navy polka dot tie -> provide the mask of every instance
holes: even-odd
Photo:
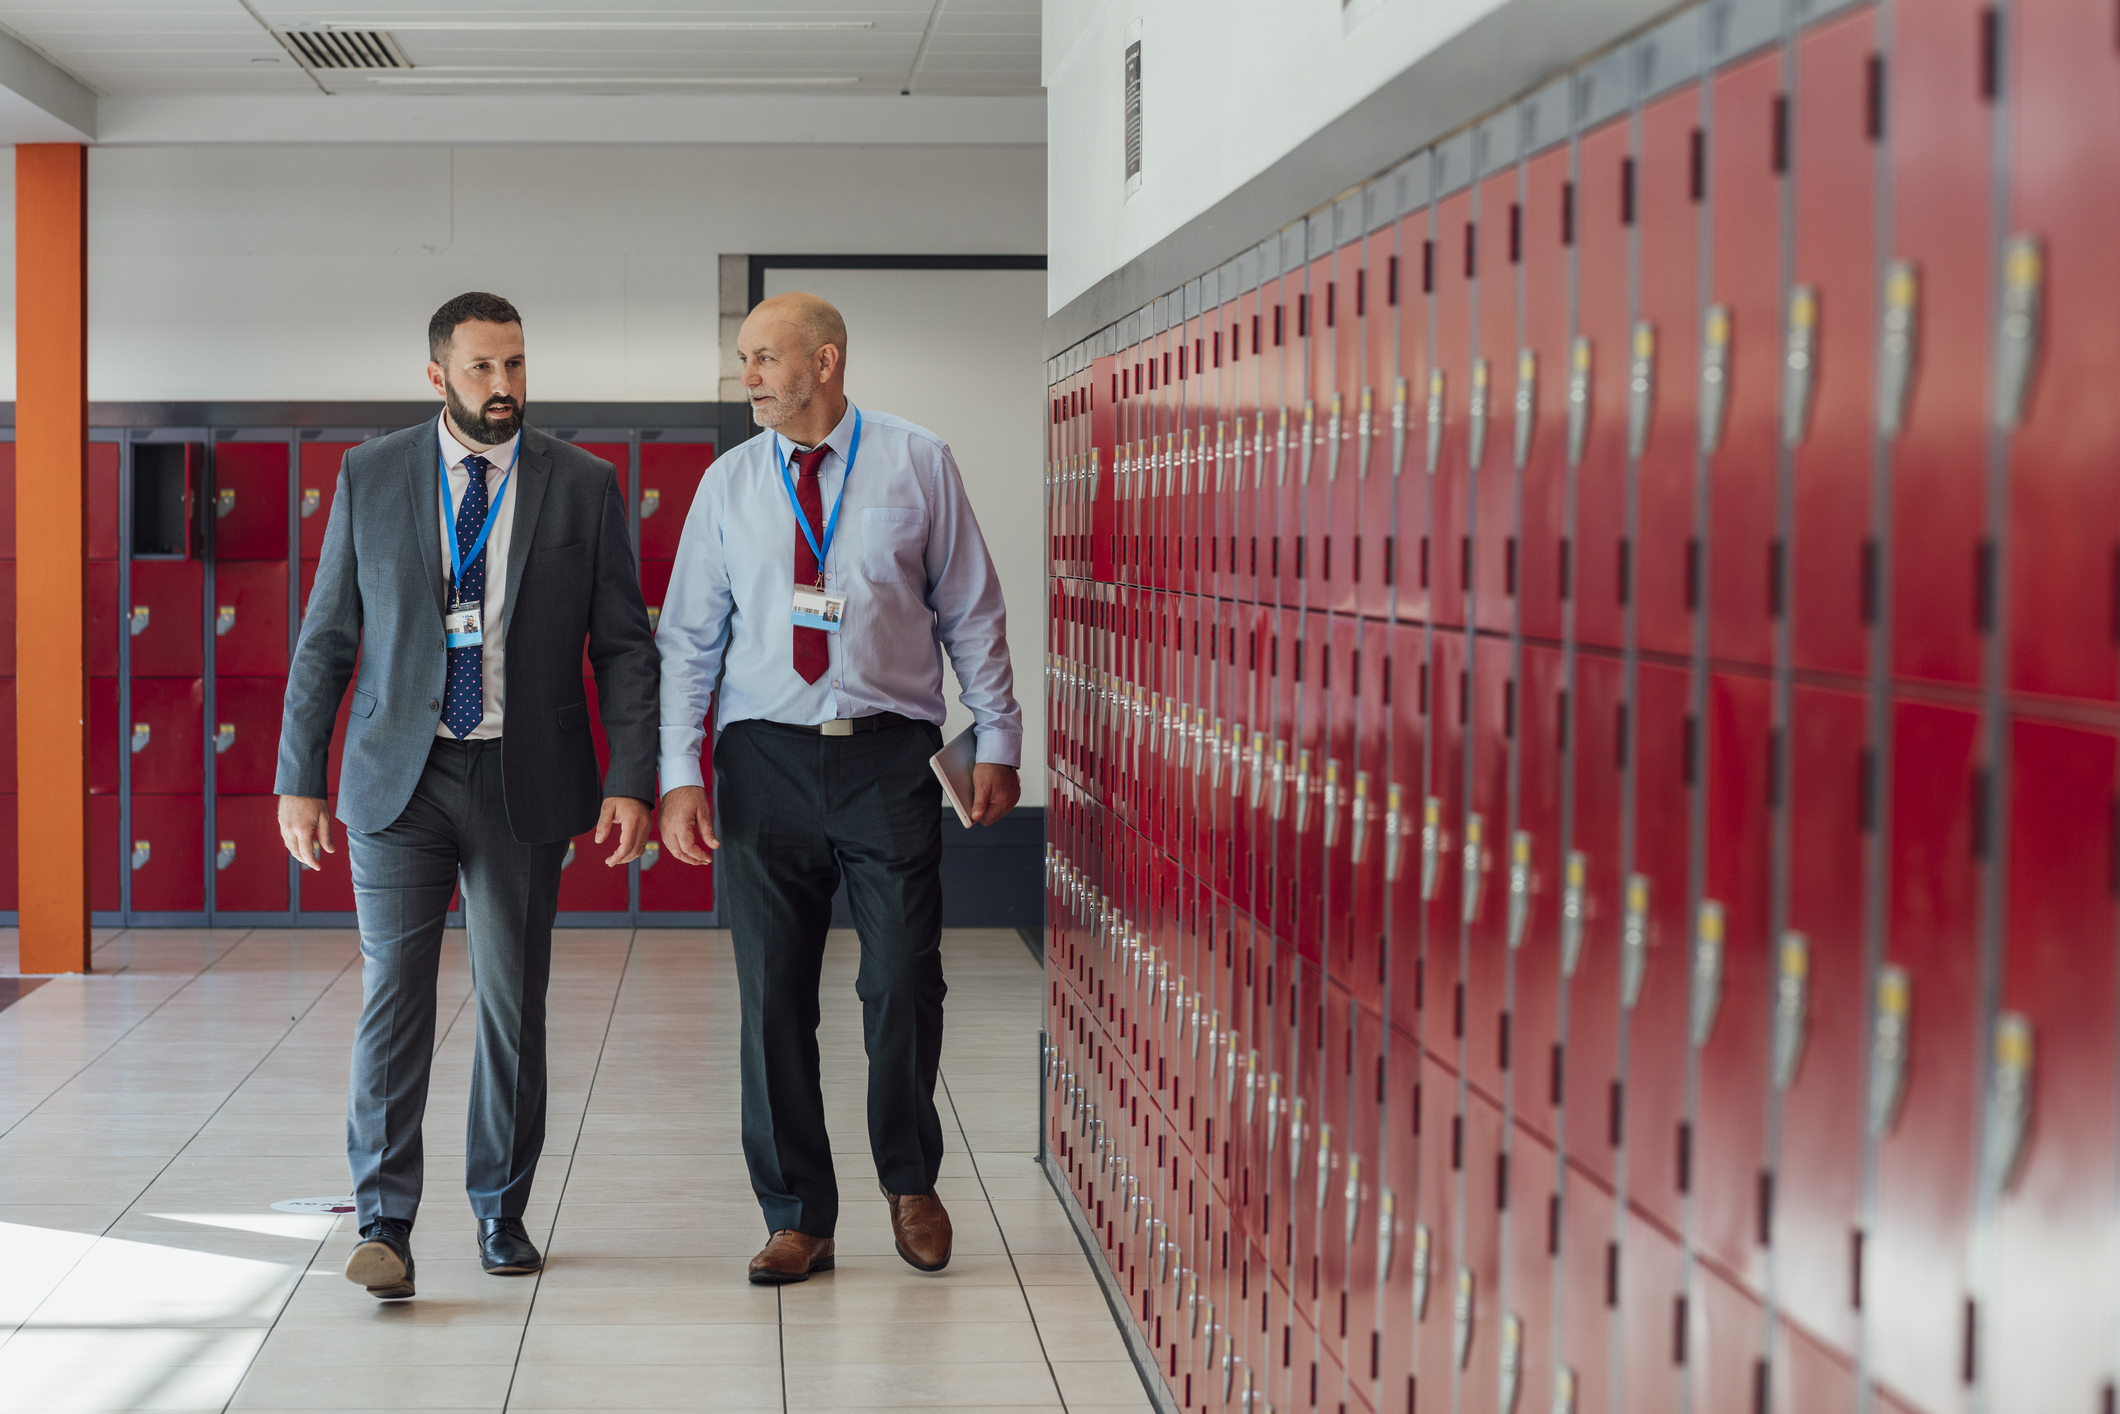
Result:
[[[482,645],[447,649],[447,678],[442,719],[457,739],[467,738],[481,723],[483,716]],[[489,504],[486,476],[491,464],[482,456],[472,455],[463,460],[469,474],[466,492],[456,512],[456,536],[459,556],[469,552],[486,520]],[[455,597],[462,604],[483,604],[486,579],[486,550],[483,546],[465,567]]]

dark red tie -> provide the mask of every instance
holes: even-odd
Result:
[[[823,509],[818,469],[829,450],[826,445],[794,457],[797,468],[797,499],[812,531],[821,544],[824,532]],[[793,629],[793,667],[806,683],[814,683],[825,673],[829,660],[827,631],[799,626]],[[795,531],[794,579],[798,586],[808,588],[818,583],[819,565],[808,539],[798,525]]]

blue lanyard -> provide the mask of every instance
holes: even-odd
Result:
[[[438,447],[442,498],[449,525],[449,541],[453,570],[452,586],[460,591],[466,566],[476,560],[485,547],[493,529],[508,486],[520,455],[519,433],[515,453],[500,487],[489,506],[485,520],[468,555],[462,552],[457,530],[456,509],[450,502],[447,478],[448,462]],[[467,466],[467,477],[474,472]]]
[[[800,505],[789,469],[789,457],[781,451],[779,463],[785,490],[795,513],[798,526],[814,553],[821,583],[827,553],[833,540],[846,489],[857,456],[861,431],[861,415],[857,407],[842,486],[826,524],[822,544],[818,539]],[[775,446],[778,451],[779,438],[776,433]]]

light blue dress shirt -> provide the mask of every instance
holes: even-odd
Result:
[[[819,479],[825,518],[844,490],[845,501],[824,564],[827,591],[847,596],[842,629],[829,635],[829,669],[813,684],[794,672],[791,616],[797,524],[779,467],[796,445],[770,431],[732,448],[708,467],[690,509],[657,628],[661,663],[661,789],[704,784],[699,759],[707,741],[702,725],[719,677],[716,729],[750,718],[809,725],[889,711],[940,725],[944,720],[942,653],[947,652],[974,720],[978,761],[1020,766],[1022,728],[1006,641],[1005,609],[1000,583],[948,446],[928,430],[888,414],[862,410],[860,447],[850,480],[846,461],[856,420],[852,405],[829,437]]]

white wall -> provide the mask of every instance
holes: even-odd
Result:
[[[1503,0],[1357,0],[1343,8],[1340,0],[1045,0],[1043,42],[1048,122],[1048,311],[1057,309],[1254,177],[1340,114],[1481,17],[1501,7]],[[1128,25],[1142,19],[1143,184],[1130,201],[1123,194],[1123,61]]]
[[[1038,147],[450,147],[340,146],[100,147],[90,151],[90,398],[105,400],[424,399],[424,324],[441,301],[468,288],[496,290],[524,310],[531,363],[530,400],[714,400],[719,376],[717,256],[726,252],[1038,253],[1044,242],[1042,160]],[[0,237],[12,251],[12,150],[0,179]],[[0,398],[14,396],[13,340],[0,341]],[[0,280],[0,322],[12,326],[14,282]]]
[[[930,429],[949,443],[998,571],[1009,610],[1009,643],[1024,731],[1023,805],[1042,806],[1047,800],[1044,761],[1045,580],[1042,475],[1045,394],[1042,343],[1044,277],[1036,272],[776,270],[768,271],[767,292],[806,290],[834,302],[849,323],[848,391],[855,404],[897,414]],[[957,699],[958,683],[945,662],[946,735],[953,736],[972,720]]]

